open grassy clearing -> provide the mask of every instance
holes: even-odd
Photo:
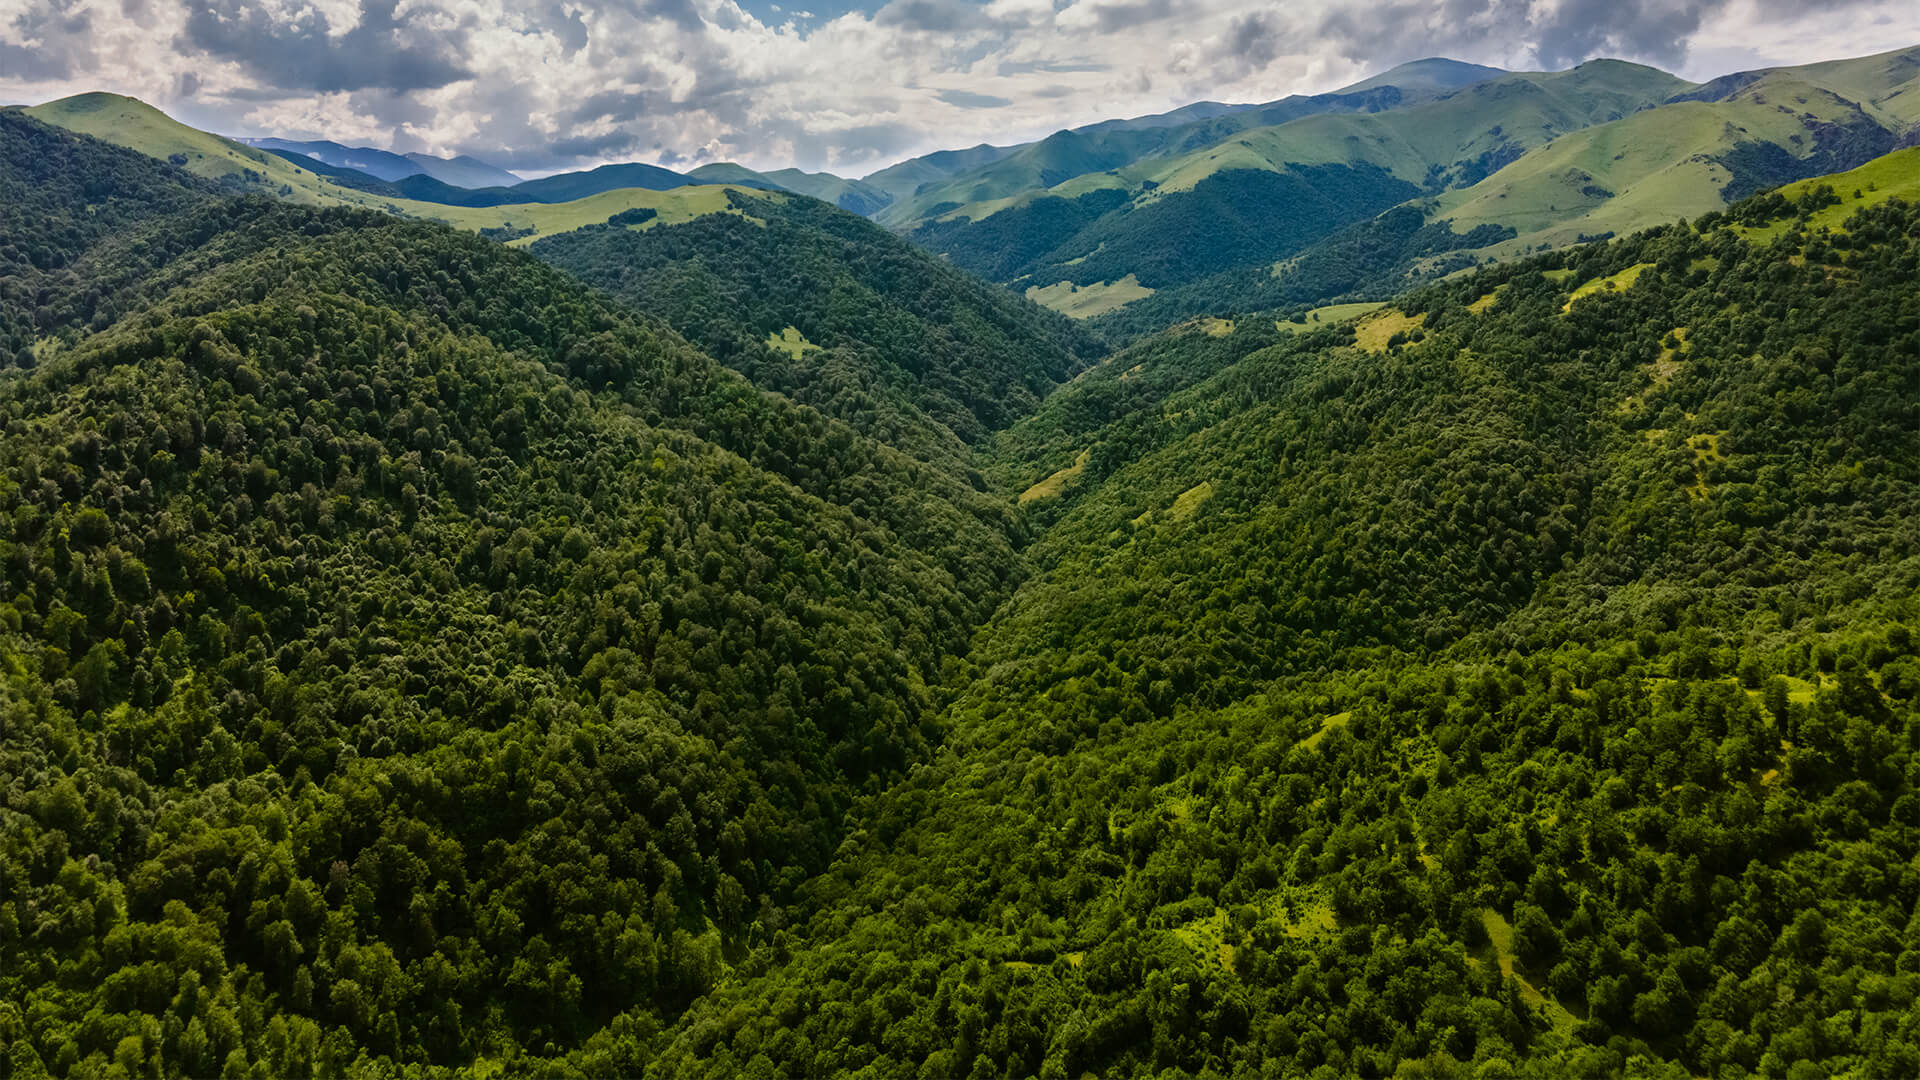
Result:
[[[1303,314],[1301,321],[1277,320],[1275,324],[1277,330],[1288,332],[1310,329],[1347,321],[1371,313],[1385,306],[1385,302],[1360,302],[1328,305],[1312,309]]]
[[[1395,335],[1415,330],[1424,323],[1425,315],[1409,316],[1395,309],[1384,308],[1361,319],[1355,327],[1356,346],[1371,351],[1384,351]]]
[[[1614,274],[1587,282],[1575,289],[1562,309],[1563,313],[1570,312],[1574,303],[1586,298],[1603,292],[1624,291],[1631,288],[1645,271],[1652,268],[1652,263],[1640,263],[1626,268]]]
[[[1334,729],[1345,725],[1351,720],[1351,712],[1344,711],[1325,717],[1322,721],[1320,727],[1300,742],[1302,746],[1310,749],[1317,748]]]
[[[458,227],[475,230],[486,228],[531,229],[531,233],[510,241],[511,246],[526,246],[539,238],[605,222],[614,214],[630,209],[651,208],[657,216],[632,228],[647,230],[658,226],[680,224],[708,214],[727,212],[759,225],[765,222],[733,208],[727,193],[736,191],[757,198],[779,201],[789,197],[781,193],[726,185],[692,185],[663,191],[637,188],[617,189],[570,202],[550,204],[516,204],[483,208],[435,207],[439,213],[428,215]]]
[[[1794,201],[1819,186],[1831,186],[1840,198],[1839,203],[1816,212],[1809,218],[1810,229],[1836,228],[1859,210],[1897,198],[1911,202],[1920,200],[1920,145],[1894,151],[1850,171],[1789,184],[1778,190],[1786,198]],[[1794,219],[1788,218],[1760,228],[1735,227],[1737,231],[1753,242],[1766,242],[1796,226]]]
[[[1075,319],[1086,319],[1120,309],[1130,303],[1153,294],[1154,290],[1141,284],[1135,275],[1131,273],[1116,281],[1080,286],[1064,280],[1048,286],[1030,286],[1025,294],[1028,299]]]
[[[777,334],[770,333],[766,342],[769,347],[784,352],[798,360],[808,350],[817,350],[822,347],[809,341],[794,327],[790,325]]]
[[[1175,500],[1169,510],[1170,517],[1175,521],[1189,519],[1202,505],[1213,497],[1214,489],[1210,481],[1203,482],[1181,493]]]
[[[1526,977],[1516,970],[1515,933],[1508,920],[1493,908],[1482,909],[1481,918],[1489,939],[1489,946],[1493,959],[1502,975],[1516,983],[1523,1001],[1543,1014],[1553,1029],[1563,1034],[1571,1032],[1579,1019],[1558,1002],[1545,994]]]
[[[1072,464],[1055,472],[1027,489],[1018,496],[1017,503],[1024,504],[1038,499],[1058,497],[1068,485],[1084,471],[1090,456],[1090,450],[1083,450],[1076,457]]]

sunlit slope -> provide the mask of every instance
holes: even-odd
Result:
[[[1080,177],[1052,188],[959,205],[941,216],[977,218],[1051,194],[1072,196],[1097,187],[1125,186],[1144,204],[1189,189],[1218,172],[1239,169],[1278,171],[1297,164],[1372,164],[1416,185],[1440,179],[1433,170],[1461,172],[1477,165],[1485,172],[1562,132],[1608,122],[1663,101],[1693,85],[1653,68],[1603,59],[1564,72],[1515,74],[1483,82],[1429,103],[1371,113],[1329,113],[1312,115],[1274,126],[1236,132],[1227,139],[1183,155],[1142,162],[1101,175]]]
[[[1502,259],[1700,216],[1760,191],[1858,166],[1892,150],[1910,129],[1889,114],[1904,101],[1905,73],[1920,66],[1920,48],[1877,57],[1727,76],[1614,120],[1567,132],[1529,150],[1474,184],[1419,196],[1385,214],[1262,266],[1237,267],[1175,287],[1140,276],[1158,288],[1153,296],[1097,317],[1101,332],[1125,340],[1195,314],[1286,310],[1327,302],[1383,299],[1406,286],[1491,259]],[[1073,276],[1089,263],[1057,257],[1031,271],[1041,281]],[[1235,151],[1250,168],[1274,156],[1250,139]],[[1103,281],[1122,268],[1102,265]],[[987,225],[1019,213],[988,216]],[[1216,172],[1195,189],[1219,182]],[[1220,163],[1198,161],[1196,172]]]
[[[1866,111],[1882,122],[1899,125],[1920,124],[1920,47],[1908,47],[1870,56],[1830,61],[1743,74],[1730,80],[1748,80],[1758,76],[1782,76],[1824,87],[1861,104]]]
[[[1260,104],[1201,102],[1164,114],[1109,121],[1058,132],[940,182],[925,184],[880,215],[887,223],[902,224],[944,215],[957,206],[974,218],[1043,192],[1070,196],[1102,186],[1130,186],[1119,179],[1123,172],[1151,171],[1153,162],[1173,159],[1222,143],[1238,133],[1291,123],[1310,116],[1371,114],[1413,106],[1507,73],[1500,70],[1443,59],[1426,59],[1401,65],[1357,84],[1322,94],[1292,96]]]
[[[1651,68],[1615,61],[1595,61],[1565,72],[1506,75],[1413,106],[1358,113],[1322,113],[1242,132],[1191,153],[1082,175],[1056,186],[970,205],[952,206],[914,231],[914,239],[976,273],[1023,288],[1113,284],[1131,276],[1154,291],[1189,285],[1216,274],[1283,261],[1345,225],[1367,220],[1395,205],[1477,182],[1563,133],[1616,121],[1666,100],[1693,85]],[[1173,319],[1207,311],[1182,304]]]
[[[1496,253],[1516,252],[1538,244],[1561,246],[1586,235],[1621,232],[1722,208],[1740,176],[1742,147],[1771,147],[1770,155],[1804,161],[1814,159],[1834,132],[1853,130],[1864,143],[1893,139],[1854,104],[1830,91],[1782,76],[1771,76],[1723,102],[1678,102],[1562,137],[1530,153],[1476,186],[1442,195],[1432,216],[1452,219],[1460,232],[1482,223],[1509,225],[1520,236],[1492,250]],[[1757,178],[1751,186],[1768,186]]]
[[[1458,169],[1487,155],[1494,159],[1547,141],[1559,133],[1615,120],[1661,101],[1691,84],[1653,68],[1603,59],[1560,73],[1524,73],[1482,83],[1433,103],[1389,112],[1348,116],[1320,115],[1271,128],[1247,132],[1228,142],[1162,165],[1141,177],[1155,182],[1154,198],[1189,189],[1212,173],[1231,168],[1275,169],[1290,164],[1369,162],[1415,184],[1431,181],[1433,169]]]
[[[725,185],[692,185],[663,191],[639,188],[622,188],[563,203],[530,203],[471,208],[380,196],[344,187],[279,157],[185,125],[135,98],[90,92],[24,110],[38,120],[178,164],[192,173],[305,204],[357,206],[445,222],[469,230],[502,229],[520,233],[513,242],[524,244],[540,237],[606,221],[611,215],[630,209],[653,209],[658,216],[638,227],[687,221],[704,214],[729,211],[727,190],[746,190]]]
[[[1898,197],[1911,201],[1920,200],[1920,147],[1908,147],[1890,153],[1849,171],[1805,180],[1782,188],[1780,193],[1790,201],[1820,185],[1832,186],[1842,197],[1844,210],[1821,212],[1828,217],[1843,218],[1860,208],[1859,203],[1870,205]]]
[[[731,185],[705,184],[662,190],[638,188],[617,189],[565,203],[528,203],[479,208],[435,206],[430,216],[465,229],[506,229],[518,234],[507,239],[510,244],[521,247],[541,237],[607,222],[612,215],[635,209],[653,209],[657,216],[629,227],[645,229],[665,224],[679,224],[710,213],[740,213],[729,204],[728,192],[751,192],[759,197],[780,200],[788,197],[782,193]]]
[[[320,205],[345,205],[392,209],[415,215],[438,207],[377,196],[339,186],[280,157],[182,124],[158,109],[131,97],[98,92],[76,95],[25,109],[26,114],[46,123],[170,161],[195,174],[215,180],[225,180],[299,202]]]

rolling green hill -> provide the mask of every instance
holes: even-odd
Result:
[[[1501,166],[1475,181],[1475,171],[1448,173],[1390,214],[1349,226],[1263,263],[1223,255],[1214,247],[1173,241],[1137,210],[1154,200],[1177,204],[1171,190],[1196,173],[1215,183],[1218,168],[1270,170],[1339,151],[1329,124],[1365,125],[1374,134],[1350,145],[1358,159],[1402,145],[1395,133],[1424,118],[1407,161],[1420,161],[1456,137],[1470,150],[1520,129],[1512,122],[1478,130],[1470,94],[1516,106],[1545,135],[1570,123],[1530,80],[1493,80],[1431,105],[1366,118],[1314,117],[1217,146],[1159,173],[1145,196],[1108,191],[1079,196],[1073,206],[1089,208],[1069,222],[1051,198],[991,214],[975,223],[954,219],[923,227],[916,235],[965,264],[1004,281],[1022,273],[1040,282],[1057,276],[1084,288],[1134,272],[1154,292],[1096,318],[1099,331],[1122,340],[1198,314],[1286,310],[1338,300],[1384,299],[1407,287],[1492,259],[1507,259],[1707,213],[1767,187],[1852,167],[1893,149],[1906,130],[1897,113],[1920,68],[1920,49],[1725,78],[1611,119],[1597,111],[1584,123],[1524,150],[1515,142],[1486,161]],[[983,263],[976,250],[1003,235],[1037,237],[1037,242]],[[1596,85],[1617,94],[1625,71],[1610,67]]]
[[[1372,110],[1320,111],[1263,127],[1244,129],[1186,153],[1147,160],[1010,195],[997,188],[981,190],[987,201],[952,201],[910,235],[962,266],[1024,288],[1066,281],[1083,288],[1134,274],[1141,285],[1156,291],[1184,286],[1237,266],[1269,265],[1346,226],[1425,193],[1473,184],[1555,135],[1619,119],[1691,86],[1654,69],[1599,60],[1564,73],[1502,75],[1442,94],[1379,103]],[[1314,177],[1342,177],[1330,191]]]
[[[944,179],[920,185],[878,215],[883,223],[908,229],[932,219],[960,215],[975,218],[1032,197],[1034,193],[1054,189],[1068,198],[1094,188],[1117,186],[1118,170],[1140,165],[1143,177],[1151,172],[1148,163],[1209,147],[1243,131],[1280,125],[1311,115],[1371,113],[1409,106],[1506,74],[1498,69],[1431,58],[1403,65],[1358,84],[1326,94],[1293,96],[1264,104],[1233,105],[1205,102],[1160,115],[1105,122],[1057,132],[1043,140],[1011,148],[1008,153]]]
[[[829,173],[810,173],[790,168],[761,173],[733,163],[715,163],[693,169],[686,175],[696,180],[709,183],[734,183],[742,186],[775,188],[819,199],[861,216],[872,217],[893,199],[888,193],[863,181],[846,179]]]
[[[1784,73],[1764,76],[1724,100],[1678,102],[1558,139],[1474,187],[1448,193],[1437,201],[1433,214],[1453,220],[1459,230],[1490,222],[1517,229],[1517,238],[1490,253],[1502,254],[1540,244],[1561,247],[1582,236],[1627,231],[1650,223],[1696,216],[1782,182],[1846,169],[1891,150],[1897,137],[1858,103]]]
[[[573,201],[620,189],[668,190],[689,184],[688,177],[674,171],[643,163],[626,163],[601,166],[591,170],[563,173],[521,183],[509,189],[531,201],[546,202]]]
[[[370,194],[337,185],[276,155],[180,124],[160,111],[133,98],[103,93],[84,93],[22,110],[37,120],[119,145],[175,164],[196,175],[250,190],[312,205],[385,208],[414,214],[429,206]]]
[[[991,163],[1017,150],[1018,146],[999,147],[981,144],[971,148],[939,151],[892,165],[862,178],[862,182],[888,194],[896,201],[911,195],[921,187]]]
[[[677,174],[644,165],[607,166],[590,172],[559,175],[508,189],[488,189],[487,193],[518,192],[517,198],[538,200],[463,206],[399,197],[412,177],[382,186],[324,176],[278,155],[193,129],[132,98],[94,92],[23,110],[35,119],[169,161],[197,175],[217,180],[236,190],[252,191],[310,205],[360,207],[443,222],[523,245],[539,237],[607,221],[613,215],[635,210],[653,210],[655,223],[676,223],[710,213],[731,213],[727,186],[690,184]]]

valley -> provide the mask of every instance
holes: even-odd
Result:
[[[108,92],[0,112],[0,1076],[1718,1077],[1906,1076],[1920,1072],[1920,124],[1920,50],[1688,80],[1647,65],[1600,58],[1541,73],[1429,58],[1326,92],[1101,122],[1022,144],[936,152],[866,174],[616,162],[529,179],[475,155],[376,151],[348,139],[224,138]]]

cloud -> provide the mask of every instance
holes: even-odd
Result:
[[[1216,50],[1217,58],[1230,64],[1240,74],[1263,70],[1280,55],[1280,43],[1288,28],[1270,11],[1254,11],[1234,17]]]
[[[424,8],[410,7],[407,14],[396,15],[399,0],[370,0],[358,9],[356,21],[336,35],[333,18],[311,5],[286,19],[256,0],[188,0],[186,22],[175,47],[237,62],[254,77],[279,88],[322,92],[376,88],[398,91],[430,89],[473,77],[459,59],[463,33],[447,34],[421,25]]]
[[[874,22],[880,26],[920,33],[951,33],[968,29],[976,29],[986,24],[986,16],[977,6],[965,0],[892,0],[875,13]]]
[[[235,135],[284,135],[447,155],[465,153],[530,173],[591,166],[615,160],[738,161],[760,169],[793,166],[861,175],[901,157],[942,148],[1019,141],[1102,119],[1162,112],[1196,100],[1259,101],[1332,89],[1408,60],[1437,54],[1513,68],[1564,67],[1601,54],[1657,64],[1697,80],[1745,67],[1863,54],[1920,39],[1920,6],[1909,0],[1304,0],[1281,5],[1261,0],[901,0],[804,19],[790,9],[766,22],[735,0],[0,0],[0,100],[34,101],[97,88],[140,96],[199,126]]]
[[[8,23],[17,44],[0,38],[0,71],[8,71],[23,79],[63,79],[95,63],[91,41],[92,13],[78,0],[39,0],[23,7]]]
[[[994,109],[1007,107],[1013,104],[1011,99],[961,90],[942,90],[937,95],[939,100],[957,107],[969,109]]]
[[[1055,23],[1065,30],[1110,34],[1168,18],[1175,12],[1172,0],[1077,0],[1056,15]]]

